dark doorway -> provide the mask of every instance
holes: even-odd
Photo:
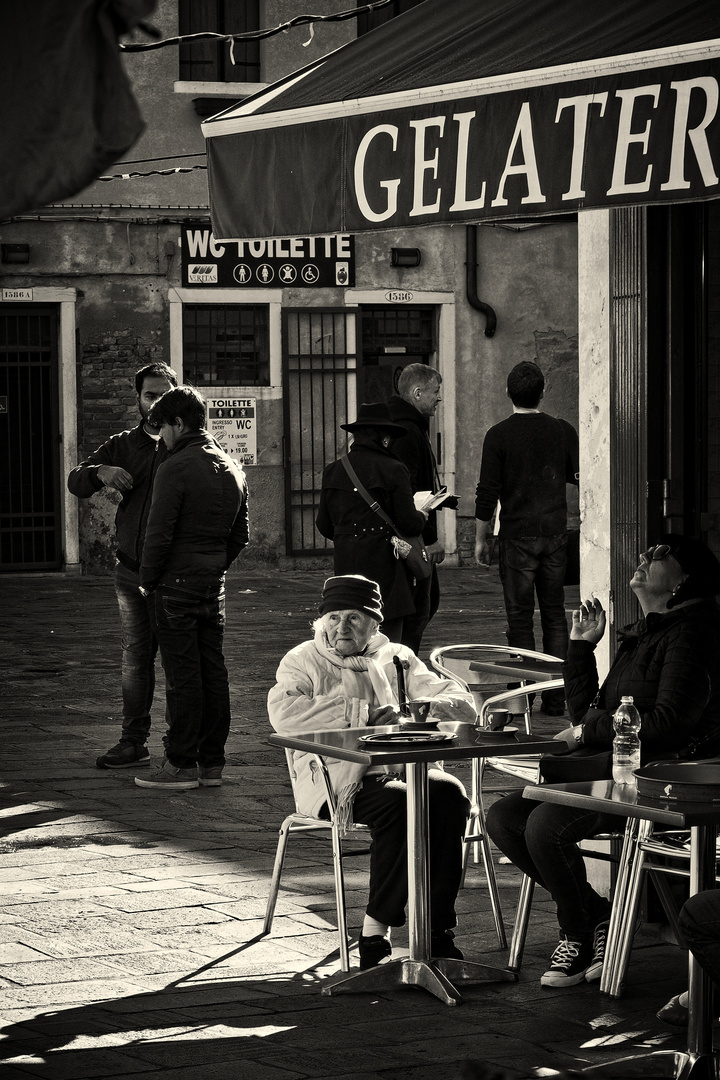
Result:
[[[363,306],[361,310],[361,365],[358,375],[358,402],[386,401],[397,389],[397,380],[403,368],[412,363],[428,364],[435,358],[437,347],[437,324],[436,309],[432,306],[414,305],[410,306],[387,305],[383,306]]]
[[[59,454],[57,315],[54,306],[25,305],[0,307],[0,445],[5,474],[0,490],[0,571],[58,570],[62,563],[59,478],[60,471]]]
[[[648,537],[667,532],[703,537],[716,554],[720,555],[720,265],[720,202],[648,209]]]

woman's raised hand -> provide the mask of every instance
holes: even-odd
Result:
[[[572,626],[570,636],[571,640],[584,641],[594,645],[600,641],[605,631],[606,625],[606,614],[599,599],[595,598],[582,602],[580,608],[573,611],[572,618]]]

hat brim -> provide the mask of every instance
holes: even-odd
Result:
[[[369,428],[381,430],[397,437],[403,436],[407,434],[406,429],[400,425],[386,422],[364,421],[360,420],[353,423],[339,425],[341,428],[352,433],[358,431]]]

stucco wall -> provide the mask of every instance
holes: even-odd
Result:
[[[459,433],[457,463],[458,492],[462,498],[458,515],[460,561],[470,561],[474,539],[474,495],[479,473],[483,440],[488,428],[508,416],[512,408],[505,392],[507,373],[519,361],[537,359],[547,381],[542,410],[565,419],[578,428],[578,397],[577,227],[574,223],[550,224],[518,231],[496,227],[478,228],[478,296],[497,312],[497,331],[491,339],[484,336],[485,318],[464,301],[464,289],[459,289],[457,312],[457,429]],[[464,237],[456,256],[462,265],[465,259]]]

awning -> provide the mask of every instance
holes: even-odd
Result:
[[[564,214],[588,208],[709,199],[720,196],[720,4],[715,0],[604,0],[592,5],[572,0],[427,0],[423,4],[203,124],[207,144],[212,221],[215,239],[308,235]]]

